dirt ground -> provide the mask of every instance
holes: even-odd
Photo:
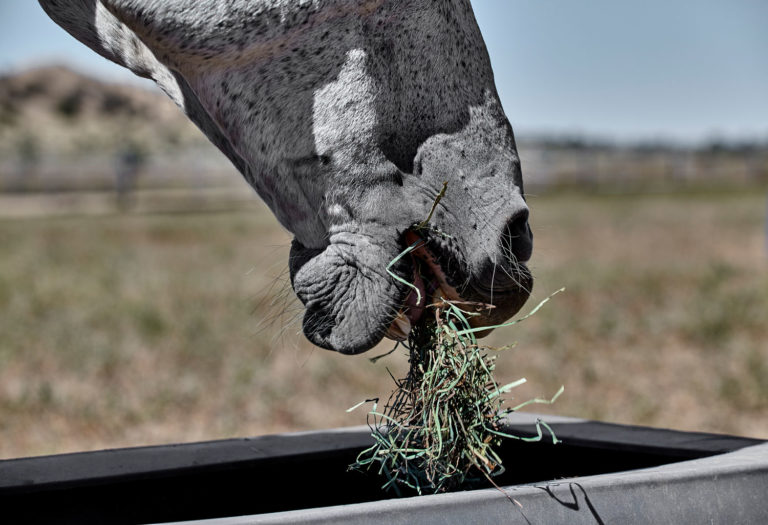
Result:
[[[144,213],[0,218],[0,458],[128,446],[190,441],[365,424],[365,409],[345,410],[366,398],[388,395],[392,383],[388,371],[402,376],[407,361],[401,351],[372,365],[368,358],[391,349],[387,343],[362,356],[348,357],[314,348],[300,334],[301,311],[287,283],[286,266],[290,238],[262,205],[218,213]],[[566,390],[554,407],[532,407],[535,411],[618,422],[727,433],[768,438],[768,274],[765,192],[710,193],[692,195],[592,196],[573,194],[543,195],[530,198],[535,244],[532,268],[538,280],[526,310],[560,286],[568,288],[532,318],[517,326],[494,332],[488,344],[518,343],[498,356],[498,379],[502,383],[526,376],[528,383],[514,392],[515,400],[551,395],[563,384]]]

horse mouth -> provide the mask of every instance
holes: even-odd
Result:
[[[490,327],[476,334],[480,338],[489,334],[495,325],[501,324],[518,311],[526,301],[532,288],[533,279],[525,263],[515,264],[515,277],[494,279],[468,278],[469,273],[462,265],[459,258],[440,248],[439,244],[408,229],[405,234],[405,243],[412,248],[409,255],[412,268],[411,288],[385,335],[389,339],[400,341],[407,340],[412,327],[421,319],[430,305],[446,300],[459,304],[463,310],[473,312],[467,319],[471,328]]]

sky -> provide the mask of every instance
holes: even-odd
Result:
[[[517,135],[526,134],[586,135],[616,142],[669,140],[692,143],[714,140],[768,140],[768,0],[642,0],[473,0],[473,7],[489,51],[501,100]],[[0,72],[55,62],[68,64],[82,71],[118,81],[148,82],[100,57],[53,24],[34,0],[0,0]]]

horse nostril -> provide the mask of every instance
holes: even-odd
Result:
[[[532,238],[532,234],[528,222],[529,213],[527,208],[523,208],[518,212],[509,220],[502,233],[501,244],[504,253],[512,262],[527,262],[531,257],[533,245]]]

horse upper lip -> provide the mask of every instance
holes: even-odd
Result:
[[[484,277],[477,279],[472,279],[470,285],[474,291],[483,296],[489,297],[507,292],[518,292],[523,285],[522,283],[530,279],[530,272],[525,263],[521,262],[512,270],[507,270],[497,267],[491,277]]]

